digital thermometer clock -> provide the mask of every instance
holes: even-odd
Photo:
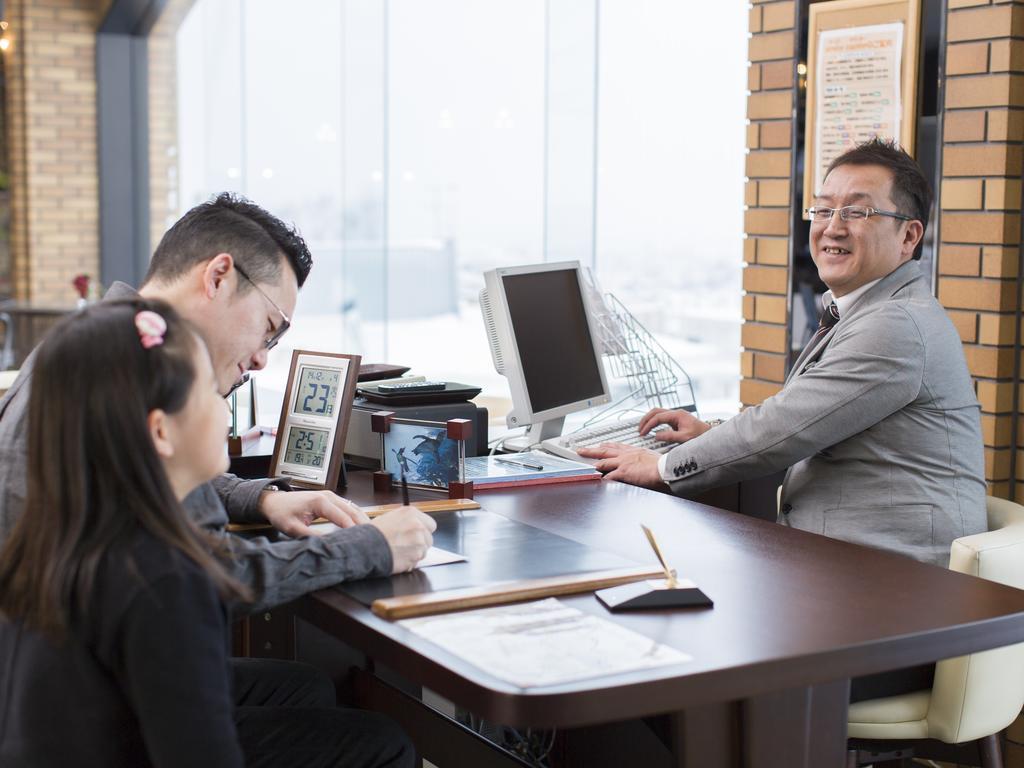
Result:
[[[302,487],[335,489],[342,468],[345,439],[359,371],[361,356],[294,350],[270,471],[272,476],[281,476]]]

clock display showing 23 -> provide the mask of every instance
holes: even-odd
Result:
[[[301,370],[293,408],[293,413],[306,415],[330,417],[334,415],[334,409],[337,396],[340,373],[338,369],[303,366]]]
[[[285,456],[285,460],[294,464],[312,467],[321,467],[327,450],[329,431],[325,430],[295,426],[291,426],[289,430]]]

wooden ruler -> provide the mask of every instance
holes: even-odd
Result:
[[[374,614],[386,619],[394,620],[555,596],[588,592],[651,578],[664,578],[664,572],[661,568],[636,567],[502,583],[484,586],[405,596],[378,599],[373,602],[371,608]]]
[[[412,501],[411,505],[428,514],[452,511],[474,510],[482,508],[480,503],[469,499],[439,499],[426,501]],[[401,507],[400,502],[361,508],[371,519]]]
[[[482,508],[478,502],[467,499],[439,499],[423,501],[413,501],[412,505],[425,513],[430,514],[452,511],[474,510]],[[387,504],[364,507],[361,508],[371,519],[401,507],[400,503]],[[269,523],[241,523],[239,524],[229,524],[226,530],[234,532],[252,531],[273,528]],[[323,518],[317,518],[313,524],[331,522]]]

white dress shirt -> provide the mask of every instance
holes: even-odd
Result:
[[[833,300],[837,305],[840,318],[844,317],[844,313],[848,311],[860,297],[881,280],[881,277],[868,283],[843,296],[834,299],[832,293],[829,289],[822,295],[822,309],[826,309]]]

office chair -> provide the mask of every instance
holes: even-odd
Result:
[[[932,689],[851,704],[848,717],[848,768],[916,755],[963,761],[984,768],[1003,768],[998,734],[1015,720],[1024,705],[1024,643],[938,662]],[[960,538],[951,543],[950,569],[1024,589],[1024,506],[998,498],[987,497],[988,532]]]

